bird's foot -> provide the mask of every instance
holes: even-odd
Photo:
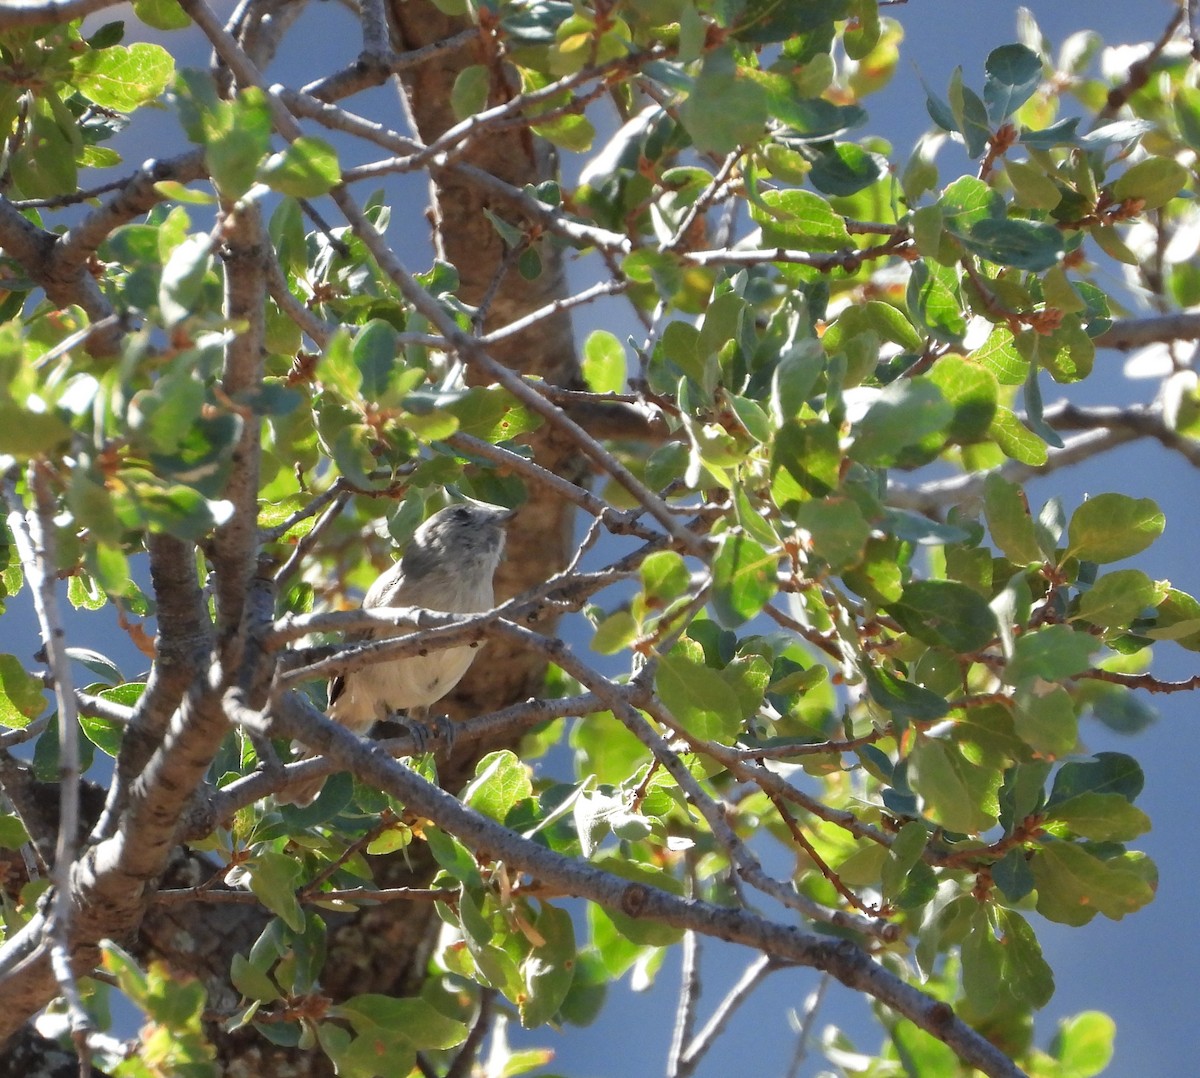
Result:
[[[453,747],[455,736],[454,722],[445,714],[432,715],[423,709],[412,709],[407,716],[398,718],[414,741],[414,756],[432,752],[436,757],[447,758]]]

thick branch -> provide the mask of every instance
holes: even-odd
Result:
[[[1126,351],[1153,343],[1180,340],[1200,340],[1200,313],[1182,312],[1173,314],[1115,321],[1108,330],[1096,337],[1093,342],[1097,347],[1110,348]]]
[[[259,485],[261,424],[251,405],[251,395],[260,387],[264,369],[264,353],[267,250],[257,206],[244,202],[226,217],[225,300],[226,318],[243,325],[226,346],[220,389],[230,408],[238,412],[243,423],[233,453],[230,476],[225,494],[234,507],[231,517],[216,530],[213,545],[219,634],[224,639],[240,624],[246,588],[254,571],[257,546],[257,502]]]

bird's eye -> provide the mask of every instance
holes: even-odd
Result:
[[[461,523],[466,523],[470,520],[471,514],[469,508],[465,506],[459,506],[454,510],[452,515],[456,522]]]

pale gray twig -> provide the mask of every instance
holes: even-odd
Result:
[[[84,1005],[72,965],[70,947],[73,908],[71,876],[77,853],[80,822],[80,763],[75,693],[55,586],[55,504],[45,465],[37,460],[29,465],[27,482],[35,504],[35,511],[25,514],[12,482],[4,482],[4,498],[9,507],[8,522],[30,588],[43,640],[47,665],[53,676],[54,691],[58,712],[59,752],[59,825],[51,876],[55,890],[44,932],[50,941],[50,962],[57,982],[67,1005],[71,1032],[80,1060],[82,1075],[90,1073],[89,1035],[95,1027]]]

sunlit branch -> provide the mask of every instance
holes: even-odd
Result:
[[[72,871],[77,855],[80,824],[80,788],[81,776],[75,692],[52,568],[55,564],[55,522],[56,506],[45,464],[36,461],[29,466],[28,481],[36,510],[26,513],[11,481],[3,482],[3,498],[9,509],[7,523],[29,584],[45,650],[47,664],[52,675],[58,714],[59,752],[59,821],[51,875],[55,890],[44,932],[49,942],[49,958],[55,979],[67,1003],[72,1036],[85,1068],[90,1055],[87,1038],[94,1025],[84,1006],[72,964],[70,943],[74,910],[72,898]]]
[[[1092,340],[1097,348],[1110,348],[1127,351],[1153,343],[1200,339],[1200,313],[1181,312],[1172,314],[1149,316],[1141,318],[1117,320],[1105,331]]]
[[[97,11],[120,4],[125,0],[7,0],[0,8],[0,31],[44,24],[58,24],[82,18]]]

